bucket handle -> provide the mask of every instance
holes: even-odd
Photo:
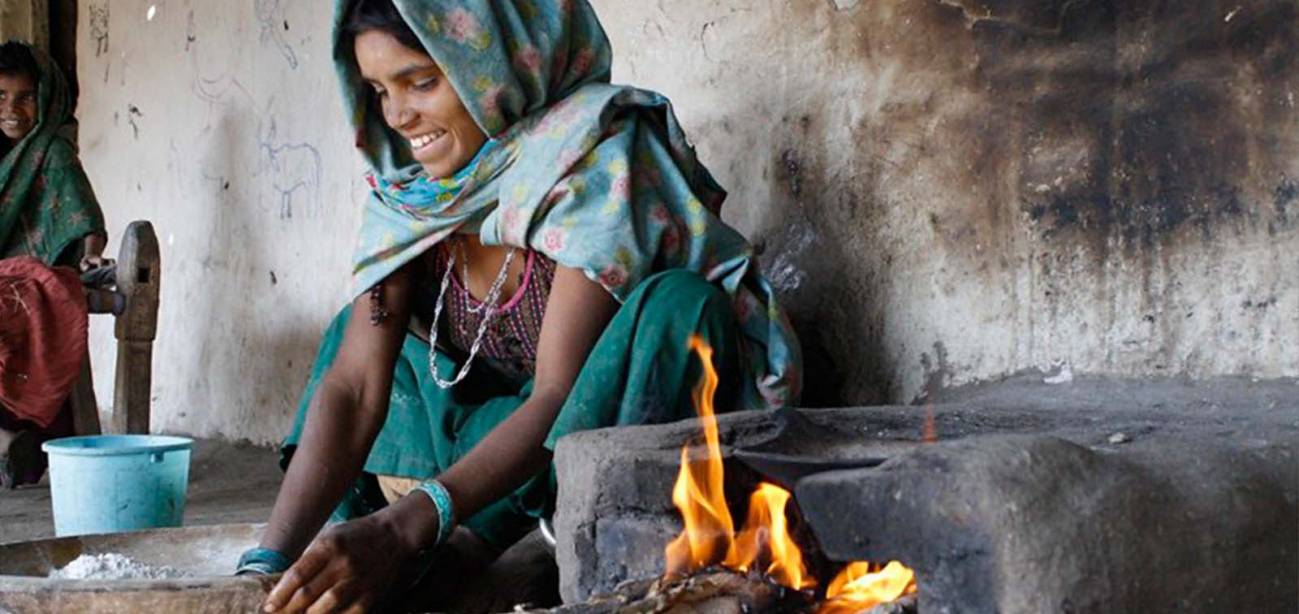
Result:
[[[155,464],[163,462],[164,454],[163,452],[153,452],[150,456],[150,462]]]

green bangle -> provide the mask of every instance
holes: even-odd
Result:
[[[292,561],[277,551],[258,547],[246,551],[240,558],[237,564],[236,575],[252,574],[269,575],[285,571],[292,565]]]
[[[435,479],[421,483],[415,488],[428,496],[434,504],[438,515],[438,530],[434,547],[445,543],[455,525],[455,514],[452,500],[449,492],[441,482]]]

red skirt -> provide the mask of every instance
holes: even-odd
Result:
[[[0,259],[0,410],[21,421],[35,424],[42,429],[48,429],[55,423],[79,376],[87,350],[88,316],[86,301],[77,271],[66,267],[51,268],[32,256]]]

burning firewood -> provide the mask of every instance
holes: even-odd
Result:
[[[529,610],[522,607],[515,609],[520,614],[780,614],[817,612],[824,604],[814,603],[812,591],[795,591],[777,584],[761,574],[742,574],[722,568],[709,568],[684,577],[629,582],[619,586],[611,593],[593,597],[586,602],[547,610]],[[852,614],[917,614],[917,595],[911,594],[892,602],[875,606]]]
[[[780,586],[762,574],[743,574],[720,568],[710,568],[685,576],[624,584],[610,594],[592,598],[589,602],[543,611],[553,614],[727,614],[810,611],[813,596],[808,592],[796,591]]]
[[[622,610],[628,614],[632,612],[648,614],[714,614],[750,612],[789,612],[803,609],[812,603],[810,593],[792,590],[775,583],[766,575],[753,573],[741,574],[727,569],[711,568],[681,579],[667,578],[656,583],[641,602],[647,607],[641,610]]]

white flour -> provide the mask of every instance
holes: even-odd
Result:
[[[127,579],[161,579],[186,577],[188,574],[167,566],[150,566],[116,553],[105,553],[96,555],[81,555],[63,568],[51,571],[48,577],[59,579],[108,580]]]

